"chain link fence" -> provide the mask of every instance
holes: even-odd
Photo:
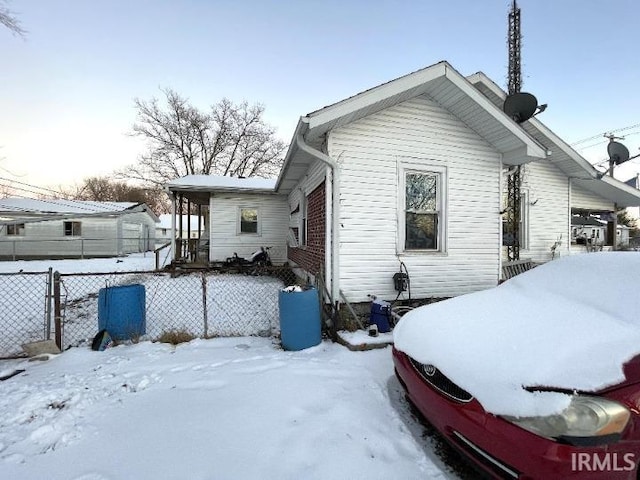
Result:
[[[0,322],[3,333],[0,337],[0,358],[22,354],[21,344],[55,337],[63,349],[73,346],[89,344],[99,329],[100,293],[102,289],[130,285],[141,285],[144,292],[144,334],[132,336],[131,340],[156,340],[166,333],[181,332],[193,337],[205,338],[223,336],[278,335],[279,329],[278,293],[283,286],[295,283],[295,275],[288,268],[274,267],[256,274],[226,273],[211,271],[196,271],[180,272],[160,271],[62,274],[49,272],[0,275],[3,307]]]
[[[30,259],[80,258],[108,257],[133,253],[140,253],[154,250],[155,240],[140,234],[132,236],[97,237],[73,236],[58,238],[29,237],[22,235],[8,236],[0,238],[0,260],[8,260],[12,261]]]
[[[51,270],[47,272],[20,273],[12,274],[0,273],[0,356],[13,356],[22,353],[22,344],[44,339],[51,333],[51,325],[47,320],[50,316],[50,310],[51,302],[47,301],[51,297],[52,275]]]

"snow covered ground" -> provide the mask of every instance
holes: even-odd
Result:
[[[0,261],[0,273],[35,272],[45,272],[50,268],[61,273],[117,272],[128,271],[153,271],[155,268],[155,256],[153,252],[144,252],[121,257],[109,258],[79,259],[45,260]],[[166,251],[163,251],[163,256],[161,262],[166,260]]]
[[[357,353],[330,342],[298,352],[285,352],[270,338],[246,337],[195,341],[175,347],[165,344],[145,342],[135,345],[121,345],[99,353],[86,348],[74,348],[45,362],[0,361],[0,377],[19,367],[27,371],[0,383],[0,479],[116,480],[121,479],[366,479],[426,479],[456,478],[434,454],[421,426],[411,416],[393,372],[390,348]]]

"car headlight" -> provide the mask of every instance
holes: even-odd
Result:
[[[559,414],[535,417],[502,417],[507,420],[532,433],[564,443],[574,445],[589,446],[614,442],[619,439],[630,418],[630,411],[622,405],[614,401],[599,397],[575,395],[566,409]]]

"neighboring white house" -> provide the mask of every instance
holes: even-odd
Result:
[[[206,228],[198,242],[187,242],[185,235],[177,235],[173,251],[177,253],[176,257],[212,263],[224,261],[236,253],[241,257],[247,258],[261,247],[270,247],[271,262],[282,264],[287,261],[286,246],[286,236],[288,232],[289,214],[285,195],[274,192],[275,179],[237,178],[202,175],[190,175],[167,183],[166,188],[171,197],[174,212],[180,212],[186,206],[189,211],[194,205],[199,207]],[[196,229],[198,215],[191,222],[191,230]],[[179,213],[174,216],[177,227],[179,217]],[[183,221],[183,233],[187,229]]]
[[[571,221],[571,254],[595,251],[610,250],[611,246],[606,245],[607,234],[609,226],[609,222],[593,217],[586,217],[577,215],[573,215]],[[625,225],[618,225],[616,235],[616,245],[619,247],[629,247],[629,240],[630,228]]]
[[[371,294],[388,299],[396,298],[394,275],[409,273],[412,298],[449,297],[492,287],[498,283],[505,258],[502,245],[503,198],[506,190],[505,173],[514,166],[524,166],[520,256],[540,263],[570,252],[572,214],[605,214],[622,207],[640,205],[640,191],[603,175],[535,117],[519,125],[502,111],[505,93],[481,72],[466,78],[445,61],[372,88],[300,118],[286,155],[284,165],[273,190],[264,185],[251,193],[250,179],[228,179],[224,189],[216,183],[205,187],[206,179],[179,179],[167,186],[176,199],[179,194],[208,205],[212,211],[209,226],[212,235],[211,259],[227,256],[244,236],[239,231],[243,205],[252,208],[270,197],[269,215],[261,211],[260,230],[271,227],[273,243],[287,246],[287,261],[304,277],[323,273],[332,301],[367,302]]]
[[[182,215],[182,218],[176,216],[176,234],[181,238],[199,239],[205,230],[204,219],[196,215]],[[157,244],[164,244],[172,241],[172,214],[161,214],[158,216],[159,221],[156,225],[156,230],[155,239]],[[178,227],[182,221],[182,230]],[[200,218],[200,224],[198,220]]]
[[[0,259],[36,259],[102,257],[108,257],[152,250],[155,242],[155,225],[158,219],[147,205],[133,202],[106,202],[48,199],[0,198]]]

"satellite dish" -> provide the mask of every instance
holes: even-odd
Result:
[[[520,92],[508,96],[505,100],[503,107],[504,112],[516,122],[521,123],[531,118],[535,113],[538,106],[536,97],[530,93]]]
[[[618,142],[612,141],[608,144],[607,150],[611,161],[618,165],[619,165],[629,160],[630,155],[628,149],[622,144]]]

